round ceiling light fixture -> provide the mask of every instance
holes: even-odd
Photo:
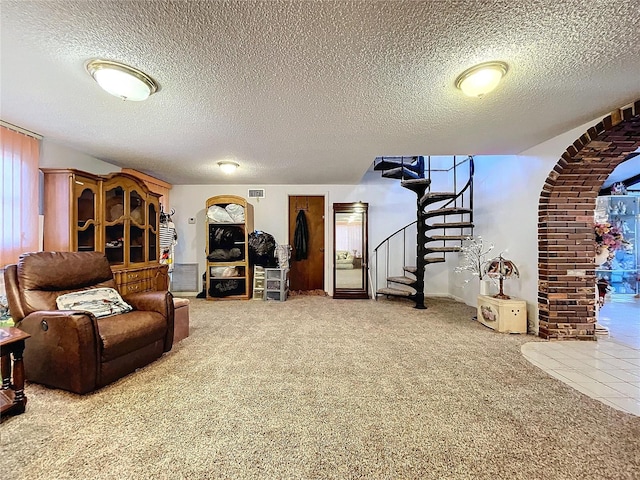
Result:
[[[219,160],[218,165],[223,172],[223,173],[228,174],[234,173],[239,166],[239,164],[235,162],[231,161],[220,161]]]
[[[496,88],[508,70],[508,65],[500,61],[491,61],[476,65],[466,70],[458,76],[455,82],[455,86],[463,92],[466,96],[481,98],[486,94],[490,92]]]
[[[159,90],[159,85],[154,79],[145,73],[133,67],[114,61],[96,59],[87,63],[86,70],[99,85],[106,91],[111,94],[124,100],[137,101],[142,101],[148,98],[152,94]]]

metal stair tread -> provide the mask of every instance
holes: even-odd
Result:
[[[415,290],[414,292],[412,292],[408,290],[386,287],[385,288],[381,288],[377,290],[377,294],[381,294],[395,296],[409,297],[415,294]]]
[[[429,257],[425,256],[424,259],[426,264],[435,263],[441,263],[445,262],[445,258],[443,257]]]
[[[414,161],[412,157],[376,157],[376,159],[381,158],[379,162],[374,165],[374,170],[378,171],[382,171],[387,170],[391,168],[402,166],[409,168],[415,172],[419,173],[424,170],[424,161],[421,161],[419,156]],[[410,158],[413,160],[409,162],[405,161],[405,158]],[[391,160],[388,158],[395,158],[399,160]]]
[[[385,160],[375,165],[374,170],[382,171],[382,172],[391,170],[397,168],[404,168],[418,174],[422,173],[420,166],[406,163],[403,164],[401,163],[390,162]]]
[[[473,228],[474,224],[471,222],[451,222],[447,223],[436,223],[425,226],[427,230],[429,229],[452,228]]]
[[[471,213],[471,209],[467,208],[457,207],[447,207],[438,209],[430,210],[423,213],[423,218],[428,218],[436,216],[444,215],[461,214],[467,214]]]
[[[438,252],[440,253],[453,252],[457,252],[461,250],[461,246],[444,246],[442,247],[426,247],[425,251],[428,253],[434,253]]]
[[[414,284],[417,280],[406,276],[395,276],[393,277],[387,277],[387,281],[389,281],[406,285],[410,285]]]
[[[426,240],[427,242],[432,241],[459,241],[466,240],[470,237],[467,235],[461,234],[463,235],[438,235],[426,236]]]
[[[431,179],[429,178],[409,178],[411,179],[400,181],[400,185],[404,186],[405,185],[411,184],[430,185],[431,183]]]
[[[374,165],[374,171],[382,171],[397,167],[397,166],[401,164],[395,162],[384,160],[383,160]]]
[[[382,174],[383,177],[387,178],[404,179],[404,177],[409,177],[412,179],[418,179],[422,177],[417,173],[410,169],[405,166],[400,166],[395,168],[384,170]]]
[[[401,186],[405,187],[411,185],[423,185],[427,186],[431,184],[431,180],[427,178],[417,178],[415,179],[410,179],[404,180],[401,182]]]
[[[424,194],[425,197],[445,196],[450,196],[455,197],[457,193],[453,192],[435,192],[431,191]]]
[[[455,198],[458,195],[454,192],[427,192],[420,198],[419,203],[422,207],[428,204],[435,203],[441,201]]]
[[[431,180],[427,178],[417,178],[413,179],[406,179],[401,181],[401,186],[410,190],[414,192],[418,196],[422,195],[429,186],[431,184]]]

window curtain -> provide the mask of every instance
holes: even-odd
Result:
[[[361,251],[363,243],[363,239],[362,232],[363,232],[362,223],[358,222],[356,223],[340,223],[335,230],[336,243],[335,248],[337,250],[347,251],[353,254],[355,250],[359,254],[363,253]]]
[[[0,170],[0,183],[2,202],[0,206],[0,268],[17,261],[21,253],[38,250],[38,205],[39,193],[38,184],[39,140],[0,125],[0,148],[2,156],[2,164]]]

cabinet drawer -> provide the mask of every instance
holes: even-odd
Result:
[[[132,293],[147,291],[149,290],[148,283],[149,282],[143,281],[139,282],[134,282],[125,284],[120,287],[120,291],[122,295],[126,295]]]
[[[166,275],[167,265],[162,266],[153,266],[141,268],[114,271],[114,277],[118,290],[123,294],[127,293],[160,290],[166,290]]]
[[[265,272],[267,280],[284,280],[288,278],[289,268],[265,268]]]
[[[137,270],[135,271],[129,271],[124,275],[124,279],[125,283],[135,282],[139,282],[148,279],[150,275],[151,271],[149,270]]]
[[[282,291],[271,291],[267,290],[265,295],[265,299],[269,301],[269,300],[282,301],[286,301],[287,296],[288,294],[288,290]]]

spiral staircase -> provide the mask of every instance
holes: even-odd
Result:
[[[383,177],[399,179],[402,186],[416,193],[417,219],[386,238],[374,250],[373,260],[375,265],[374,288],[377,296],[382,295],[406,298],[415,302],[415,308],[424,309],[425,269],[428,265],[445,262],[447,254],[460,251],[463,240],[473,233],[473,176],[474,170],[473,157],[433,157],[418,156],[406,157],[377,157],[374,163],[374,170],[381,171]],[[446,191],[432,191],[431,186],[437,176],[439,185],[446,185]],[[407,264],[410,257],[412,264]]]

